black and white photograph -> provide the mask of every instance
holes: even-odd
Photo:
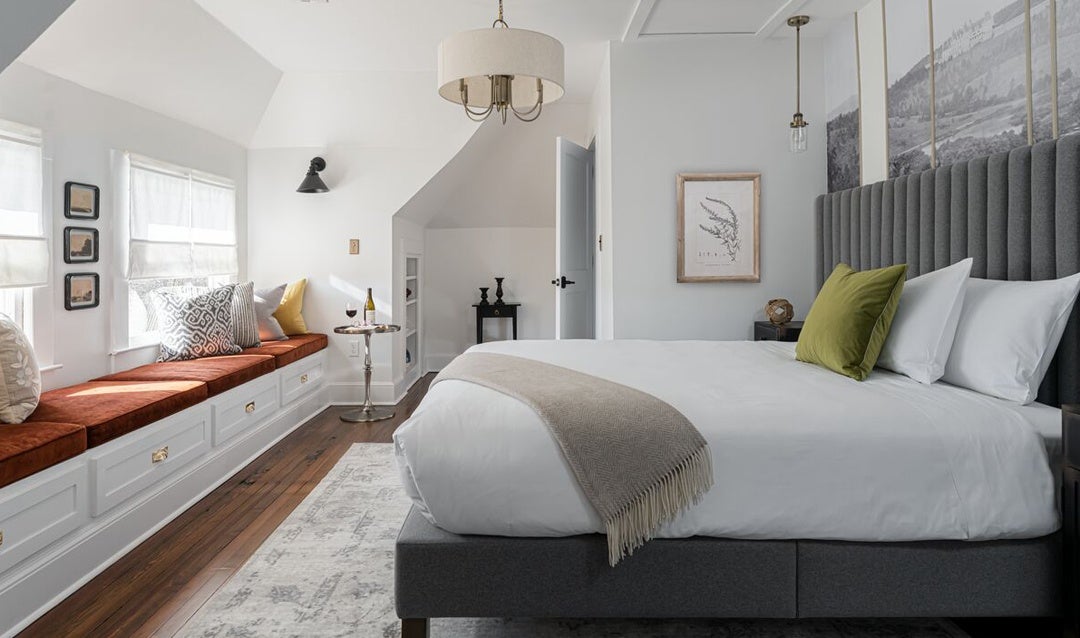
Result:
[[[844,20],[827,35],[824,43],[826,63],[825,68],[827,127],[827,151],[828,191],[833,192],[856,187],[861,184],[861,151],[860,108],[858,54],[855,19],[854,13],[849,20]]]
[[[64,213],[66,218],[73,219],[80,219],[95,220],[99,218],[100,190],[97,186],[75,182],[66,182],[65,187],[65,200]]]
[[[1050,8],[1050,0],[1031,0],[1032,60],[1033,141],[1037,142],[1054,139],[1052,97],[1051,88],[1054,81],[1053,77],[1051,44],[1053,39],[1051,27],[1052,15]],[[1057,5],[1062,6],[1060,0]]]
[[[65,276],[65,287],[64,304],[66,310],[75,310],[95,307],[99,305],[99,275],[95,273],[70,273]]]
[[[930,66],[930,42],[929,3],[923,0],[884,0],[886,30],[889,172],[890,177],[920,172],[931,167],[932,160]]]
[[[99,260],[98,231],[92,228],[66,227],[64,231],[64,261],[69,264],[80,263],[93,263]]]
[[[1061,135],[1080,132],[1080,0],[1057,0],[1057,11],[1058,73],[1059,131]]]
[[[937,157],[938,165],[947,165],[1027,145],[1027,48],[1025,40],[1026,0],[935,0],[933,4],[934,17]]]

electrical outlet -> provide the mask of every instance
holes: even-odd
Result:
[[[360,357],[360,340],[354,340],[350,342],[349,347],[350,348],[349,355],[351,357]]]
[[[349,255],[359,255],[360,245],[359,239],[349,239]]]

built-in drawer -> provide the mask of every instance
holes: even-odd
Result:
[[[96,517],[136,494],[160,482],[170,475],[197,460],[211,447],[211,418],[209,404],[202,403],[90,451],[90,473],[92,485],[91,513]]]
[[[213,424],[213,445],[217,447],[234,437],[255,427],[276,411],[280,405],[279,380],[276,375],[269,374],[230,390],[211,400]]]
[[[326,357],[325,352],[319,352],[300,360],[281,369],[281,404],[286,405],[306,395],[322,385],[325,368]]]
[[[5,571],[81,526],[88,520],[88,474],[86,458],[78,457],[26,478],[0,492],[0,573]]]

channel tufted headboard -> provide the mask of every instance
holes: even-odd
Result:
[[[818,197],[815,206],[816,275],[818,288],[838,263],[847,263],[858,270],[907,263],[909,278],[973,257],[972,277],[1006,280],[1038,280],[1058,278],[1080,272],[1080,133],[1036,145]],[[1078,303],[1039,395],[1039,402],[1055,406],[1080,402],[1080,307]]]

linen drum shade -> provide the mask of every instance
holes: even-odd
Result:
[[[439,95],[456,104],[462,103],[459,81],[465,80],[468,91],[468,106],[485,109],[492,101],[490,75],[512,75],[512,106],[521,109],[531,108],[538,100],[536,79],[542,80],[545,104],[552,103],[564,95],[564,46],[556,39],[544,34],[528,30],[508,28],[488,28],[461,32],[445,38],[439,45],[438,66]]]

